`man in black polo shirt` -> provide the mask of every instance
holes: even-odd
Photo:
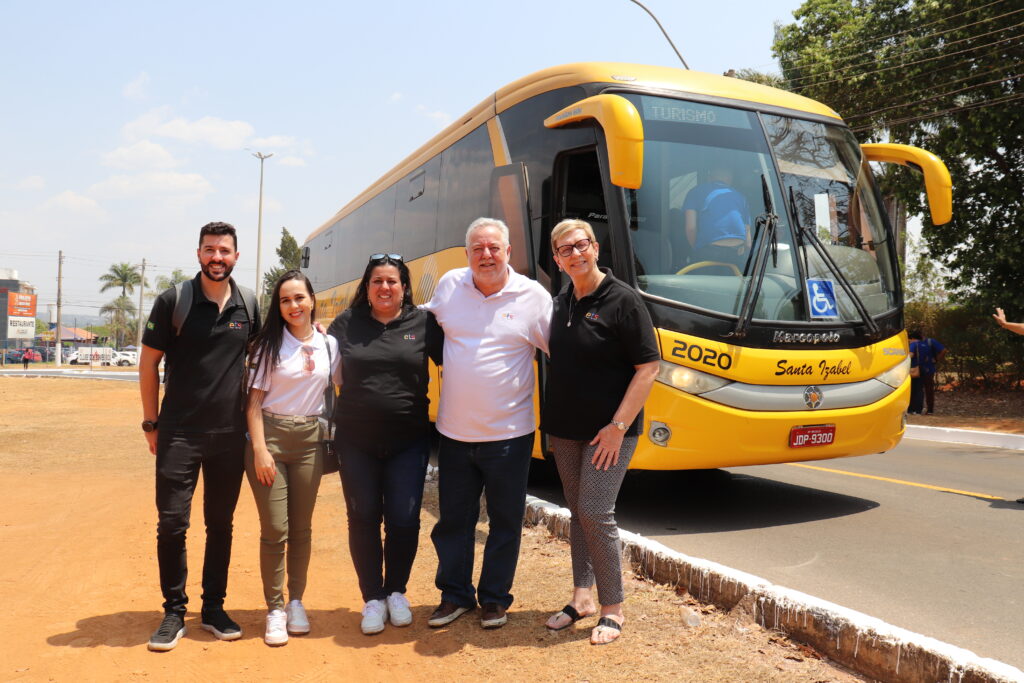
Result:
[[[155,300],[143,337],[139,373],[144,420],[142,426],[151,453],[156,454],[157,551],[165,616],[148,643],[151,650],[172,650],[185,632],[187,562],[185,544],[192,499],[200,470],[204,479],[204,514],[207,533],[202,581],[202,627],[224,641],[240,638],[241,630],[223,609],[232,538],[232,522],[244,470],[245,423],[240,389],[247,343],[260,327],[253,293],[236,285],[230,275],[238,257],[235,228],[226,223],[213,222],[202,227],[197,253],[201,271],[188,286],[168,289]],[[165,396],[158,412],[160,359],[165,358]],[[179,293],[183,300],[176,310]]]

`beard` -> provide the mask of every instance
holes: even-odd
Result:
[[[233,265],[225,263],[220,264],[224,267],[223,273],[218,274],[212,273],[210,269],[212,262],[205,264],[200,264],[202,273],[210,280],[216,282],[228,279],[232,273]]]

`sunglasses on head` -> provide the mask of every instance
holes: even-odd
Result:
[[[370,263],[374,263],[390,261],[403,262],[403,255],[395,253],[376,253],[370,255],[369,260]]]

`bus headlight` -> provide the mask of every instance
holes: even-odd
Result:
[[[656,380],[673,387],[691,394],[698,395],[714,390],[731,383],[730,381],[710,374],[665,361],[660,361],[659,370]]]
[[[895,389],[900,387],[909,376],[911,361],[909,356],[892,368],[876,376],[875,379],[884,383]]]

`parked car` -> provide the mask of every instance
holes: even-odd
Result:
[[[5,352],[4,356],[6,363],[19,363],[21,362],[24,351],[23,349],[10,349]]]
[[[132,351],[115,351],[113,358],[113,362],[118,366],[129,366],[138,364],[138,356],[136,352]]]
[[[77,364],[78,355],[78,351],[72,351],[62,356],[62,361],[67,364],[72,365]]]

